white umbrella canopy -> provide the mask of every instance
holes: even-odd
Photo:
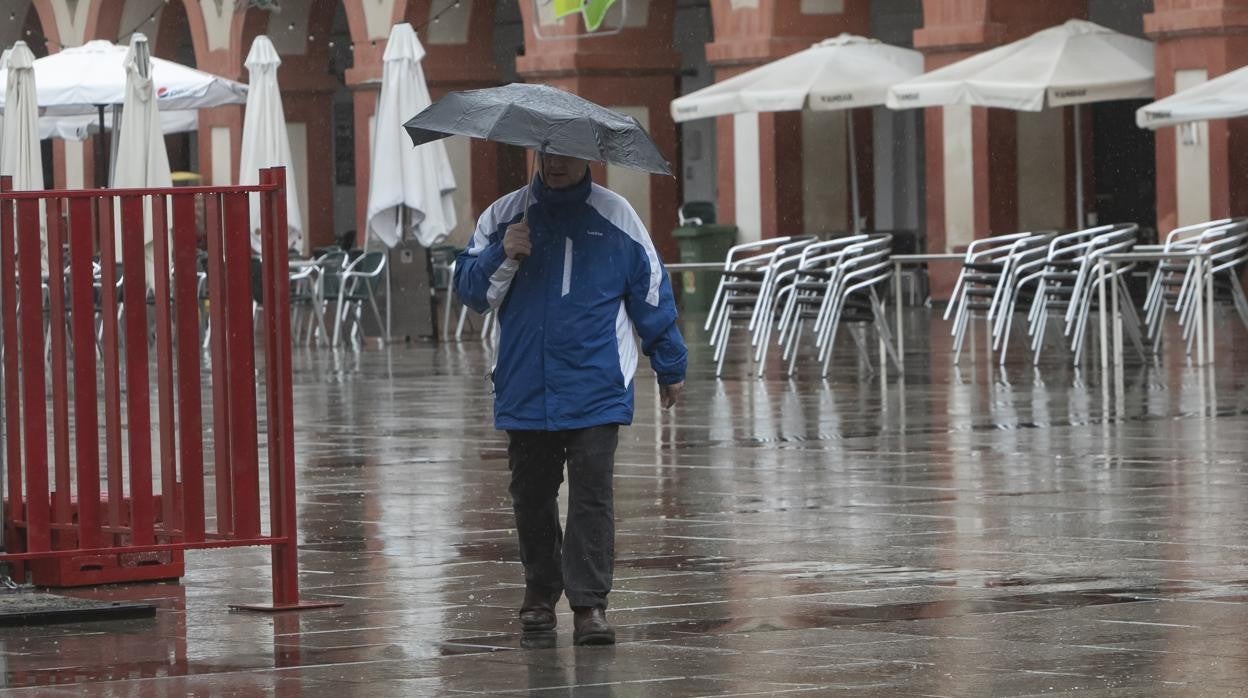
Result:
[[[0,146],[0,174],[12,176],[14,190],[34,190],[43,188],[42,158],[38,134],[38,109],[36,103],[36,84],[32,66],[35,59],[25,42],[19,41],[6,55],[6,101],[11,107],[3,123],[3,140]]]
[[[82,141],[99,132],[98,115],[76,115],[74,116],[43,116],[38,119],[39,139],[56,138],[69,141]],[[159,116],[162,132],[167,135],[197,131],[198,126],[198,112],[191,110],[160,111]],[[104,125],[105,129],[113,129],[113,115],[111,111],[106,112]]]
[[[922,74],[923,58],[920,52],[849,34],[821,41],[807,49],[764,65],[674,100],[671,105],[672,118],[678,122],[730,114],[806,110],[827,111],[874,107],[885,103],[889,87]],[[856,145],[852,117],[846,120],[850,162],[849,167],[852,227],[856,233],[860,228],[860,202],[857,168]]]
[[[960,104],[1039,112],[1042,108],[1115,100],[1151,98],[1154,93],[1153,43],[1082,20],[1070,20],[1064,24],[1044,30],[1015,42],[986,51],[894,86],[889,91],[887,104],[890,108],[902,109]]]
[[[34,68],[39,105],[44,115],[67,115],[96,114],[99,105],[118,105],[123,103],[126,95],[126,63],[128,49],[103,40],[95,40],[78,47],[67,48],[34,61]],[[243,84],[159,58],[151,58],[155,97],[160,109],[185,110],[244,103],[247,89]]]
[[[36,190],[44,188],[42,161],[37,124],[36,86],[32,67],[35,59],[25,42],[19,40],[3,57],[6,76],[6,102],[12,106],[3,123],[0,151],[0,174],[12,176],[13,190]],[[41,208],[40,213],[41,224],[40,228],[41,264],[43,274],[48,272],[47,244],[45,215]]]
[[[260,168],[281,166],[290,168],[292,161],[289,137],[276,73],[282,61],[268,36],[260,35],[253,42],[245,62],[250,79],[244,119],[241,149],[239,183],[243,185],[258,185]],[[290,247],[298,246],[302,238],[303,226],[296,180],[293,176],[286,179],[288,238]],[[259,196],[252,196],[250,207],[252,226],[252,248],[258,252],[261,248],[259,232],[261,218]]]
[[[113,187],[172,187],[170,167],[157,112],[156,87],[153,78],[148,40],[141,34],[135,34],[125,60],[126,94],[122,106],[121,123],[117,133],[117,159],[114,164],[112,183]]]
[[[393,247],[408,233],[426,247],[437,244],[446,238],[457,223],[452,195],[456,186],[445,146],[440,140],[413,148],[405,135],[403,123],[432,104],[420,62],[426,54],[411,24],[403,23],[393,26],[383,58],[382,86],[377,110],[367,211],[367,233],[376,237],[389,247]]]
[[[1151,98],[1154,94],[1154,51],[1152,42],[1120,33],[1088,21],[1070,20],[1063,24],[1038,32],[1018,41],[980,53],[890,88],[887,103],[890,108],[905,109],[959,104],[1027,111],[1040,111],[1047,107],[1074,106],[1074,131],[1080,132],[1080,105],[1104,101]],[[1079,226],[1084,223],[1084,200],[1082,138],[1074,138],[1076,215]]]
[[[141,34],[134,34],[124,63],[127,80],[127,87],[117,134],[117,157],[113,164],[112,186],[116,188],[163,188],[172,186],[171,172],[157,110],[156,89],[153,79],[148,40]],[[147,278],[150,287],[154,266],[152,225],[144,224]],[[117,225],[117,245],[120,250],[121,225]],[[151,212],[145,211],[145,219]]]
[[[1137,125],[1142,128],[1155,129],[1190,122],[1234,118],[1248,116],[1248,67],[1243,67],[1142,107],[1136,113]]]
[[[819,111],[871,107],[884,104],[890,87],[923,74],[923,58],[920,52],[849,34],[842,35],[815,44],[807,49],[764,65],[674,100],[671,105],[672,118],[677,122],[740,113],[807,110]]]

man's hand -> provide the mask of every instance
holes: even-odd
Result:
[[[504,235],[503,244],[505,254],[509,259],[522,260],[531,254],[531,244],[529,227],[526,222],[522,221],[508,226]]]
[[[684,381],[669,385],[660,385],[660,391],[661,405],[663,409],[669,409],[675,406],[679,401],[683,392],[684,386]]]

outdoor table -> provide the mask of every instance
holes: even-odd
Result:
[[[1139,262],[1157,262],[1174,259],[1190,259],[1196,267],[1196,274],[1203,274],[1205,265],[1210,264],[1208,253],[1198,250],[1182,250],[1166,251],[1160,246],[1138,246],[1134,251],[1103,254],[1097,260],[1099,303],[1098,319],[1101,336],[1101,367],[1103,372],[1108,371],[1110,365],[1120,365],[1122,361],[1122,319],[1119,310],[1120,301],[1118,284],[1114,284],[1109,298],[1110,315],[1113,321],[1112,336],[1113,356],[1111,360],[1107,338],[1106,297],[1106,274],[1114,275],[1121,264]],[[1195,297],[1196,309],[1197,354],[1195,365],[1211,365],[1214,360],[1214,294],[1212,274],[1205,278],[1205,289]]]
[[[933,253],[931,254],[918,254],[896,255],[891,256],[893,271],[894,296],[897,355],[904,365],[904,349],[903,320],[901,300],[901,286],[900,271],[902,266],[907,265],[915,266],[922,265],[927,265],[932,262],[961,260],[965,260],[965,254],[951,253]]]

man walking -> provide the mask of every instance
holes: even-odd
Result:
[[[527,588],[519,619],[525,632],[555,629],[554,606],[563,593],[574,611],[575,644],[612,644],[616,634],[605,616],[614,563],[613,467],[619,425],[631,424],[633,413],[633,378],[639,360],[634,331],[657,376],[663,408],[675,406],[684,385],[687,351],[678,329],[670,281],[638,216],[624,198],[592,182],[587,161],[548,154],[539,157],[539,175],[526,187],[500,198],[481,216],[469,248],[457,258],[454,283],[461,302],[479,312],[495,309],[501,331],[495,370],[495,428],[508,431],[511,494]],[[566,534],[561,530],[557,497],[567,463],[570,498]]]

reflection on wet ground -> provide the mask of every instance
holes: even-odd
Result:
[[[523,592],[506,491],[505,441],[490,428],[481,345],[305,352],[295,356],[304,594],[344,602],[343,608],[271,617],[226,612],[227,603],[268,600],[268,557],[263,549],[191,553],[184,584],[122,586],[76,592],[93,598],[152,601],[160,607],[156,619],[0,630],[0,666],[6,687],[33,695],[437,695],[535,692],[539,695],[702,695],[798,693],[861,695],[1241,695],[1248,678],[1248,474],[1241,465],[1248,437],[1241,336],[1226,330],[1216,373],[1186,367],[1176,358],[1123,371],[1121,388],[1102,385],[1096,372],[1070,369],[1055,352],[1039,372],[1019,362],[1002,371],[981,355],[954,369],[943,331],[922,349],[928,318],[911,316],[907,380],[874,375],[847,352],[833,377],[754,380],[743,362],[730,366],[723,382],[712,379],[708,353],[695,342],[686,406],[664,414],[649,383],[638,386],[637,424],[623,432],[617,467],[618,585],[610,600],[621,643],[615,648],[572,648],[570,611],[561,604],[558,633],[522,637],[513,618]]]

